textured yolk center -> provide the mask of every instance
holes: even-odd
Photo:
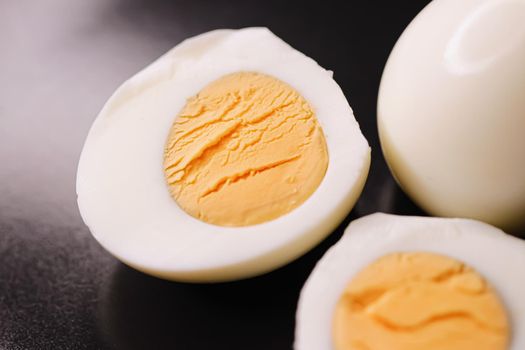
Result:
[[[213,224],[225,226],[240,226],[256,224],[277,218],[302,204],[318,187],[327,169],[328,157],[324,135],[308,102],[296,91],[288,85],[270,76],[248,72],[238,72],[223,77],[211,83],[188,101],[176,119],[170,131],[165,149],[164,168],[171,195],[182,209],[194,217]]]
[[[398,253],[384,256],[365,268],[350,282],[335,309],[333,328],[334,343],[337,350],[443,350],[506,350],[509,342],[509,325],[505,310],[496,293],[477,272],[458,261],[444,256],[428,253]]]

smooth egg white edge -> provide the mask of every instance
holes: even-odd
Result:
[[[509,235],[494,227],[478,221],[463,219],[400,216],[377,213],[353,221],[346,230],[341,240],[328,250],[315,267],[301,292],[296,315],[296,325],[294,350],[307,350],[333,349],[332,336],[333,314],[337,303],[348,284],[356,274],[372,262],[389,253],[420,251],[437,253],[454,258],[467,264],[481,274],[495,289],[506,308],[511,324],[511,343],[509,350],[525,350],[525,274],[522,270],[525,266],[525,241]]]
[[[252,276],[272,270],[296,258],[328,235],[351,210],[363,188],[370,164],[370,149],[341,90],[328,71],[306,56],[292,48],[265,28],[248,28],[240,30],[217,30],[186,40],[127,81],[113,94],[93,124],[81,154],[77,176],[78,205],[84,221],[100,244],[122,261],[137,269],[162,278],[184,281],[222,281]],[[188,99],[198,93],[204,86],[222,76],[237,71],[255,71],[273,76],[294,87],[312,106],[326,138],[329,160],[326,174],[317,190],[299,207],[278,219],[258,225],[242,227],[224,227],[207,224],[192,217],[181,209],[169,194],[163,173],[163,153],[167,135],[176,116]]]

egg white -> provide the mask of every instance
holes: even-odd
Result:
[[[509,350],[525,350],[525,274],[523,270],[525,266],[525,241],[506,234],[502,230],[475,220],[400,216],[377,213],[356,220],[351,223],[338,243],[329,249],[316,266],[304,286],[301,293],[296,316],[295,350],[309,350],[332,349],[332,326],[335,307],[345,288],[355,275],[375,260],[389,253],[420,251],[437,253],[454,258],[467,264],[481,274],[495,289],[505,306],[511,323],[511,343]]]
[[[405,30],[398,40],[387,61],[380,84],[377,107],[377,117],[379,136],[385,158],[392,173],[405,192],[423,209],[434,216],[465,217],[484,221],[510,232],[525,232],[525,40],[525,1],[487,0],[456,1],[451,0],[431,1]]]
[[[247,28],[240,30],[216,30],[184,41],[123,84],[108,101],[92,126],[80,158],[77,177],[78,204],[83,220],[101,245],[123,262],[141,271],[167,279],[186,281],[224,281],[256,275],[277,268],[304,253],[330,233],[352,208],[364,185],[370,162],[370,149],[340,88],[332,77],[332,73],[322,68],[314,61],[291,47],[265,28]],[[195,95],[207,84],[227,74],[239,71],[251,71],[271,75],[287,83],[299,92],[312,106],[326,138],[329,160],[326,174],[320,185],[310,198],[295,210],[273,221],[247,227],[221,227],[202,222],[185,213],[169,194],[163,172],[163,152],[168,133],[175,117],[189,98]]]

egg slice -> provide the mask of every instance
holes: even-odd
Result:
[[[517,350],[525,348],[525,282],[523,270],[525,263],[525,241],[506,234],[493,226],[469,219],[406,217],[378,213],[352,221],[339,242],[328,251],[318,263],[305,284],[301,293],[296,317],[295,350],[316,349],[359,350],[363,349],[386,350],[438,349],[459,350],[471,349],[482,350]]]
[[[240,30],[217,30],[186,40],[127,81],[113,94],[93,124],[81,154],[77,177],[78,204],[83,220],[103,247],[123,262],[145,273],[172,280],[206,282],[238,279],[270,271],[301,255],[329,234],[352,208],[364,185],[370,163],[370,149],[340,88],[332,78],[332,72],[323,69],[314,61],[292,48],[265,28],[248,28]]]

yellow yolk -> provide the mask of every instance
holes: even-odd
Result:
[[[209,223],[225,226],[239,226],[257,224],[277,218],[299,206],[316,190],[325,174],[329,162],[324,135],[308,102],[290,86],[270,76],[252,72],[239,72],[227,75],[211,83],[189,100],[176,119],[170,131],[165,149],[164,164],[165,174],[171,194],[181,208],[191,215]]]
[[[495,292],[477,272],[458,261],[444,256],[430,253],[400,253],[383,256],[356,275],[347,287],[336,307],[334,317],[334,345],[337,350],[502,350],[506,349],[509,342],[509,325],[504,307]]]

